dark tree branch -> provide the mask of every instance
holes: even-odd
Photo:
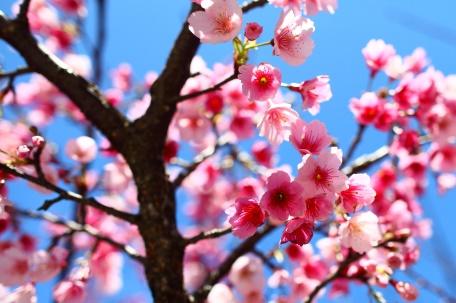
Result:
[[[116,149],[124,154],[128,144],[124,144],[129,141],[130,135],[127,130],[128,122],[121,114],[106,101],[96,86],[74,72],[71,68],[39,45],[29,30],[28,25],[20,20],[9,20],[0,10],[0,38],[4,40],[20,53],[25,60],[30,68],[45,77],[71,99],[74,104],[79,108],[89,121],[93,123],[111,142]]]
[[[244,241],[231,252],[228,256],[217,269],[210,273],[203,286],[192,295],[194,302],[204,302],[208,294],[212,287],[224,277],[230,271],[232,266],[237,259],[243,255],[253,251],[257,243],[261,241],[261,240],[275,229],[275,226],[267,225],[263,229]]]
[[[25,210],[14,207],[12,207],[12,212],[19,215],[30,218],[44,220],[54,224],[60,225],[66,227],[69,231],[67,232],[83,232],[93,237],[94,238],[108,243],[119,250],[125,253],[132,258],[140,263],[144,263],[144,257],[139,254],[134,248],[126,244],[123,244],[114,240],[109,237],[102,235],[99,231],[92,227],[88,225],[83,225],[71,220],[65,220],[58,217],[50,213],[42,213]]]
[[[46,180],[27,174],[8,164],[0,163],[0,170],[15,176],[33,183],[56,193],[63,199],[73,201],[85,205],[93,207],[113,216],[131,223],[135,224],[137,220],[137,216],[133,214],[127,213],[104,205],[93,198],[85,198],[78,194],[61,188],[53,184]],[[42,205],[43,209],[46,209],[56,202],[51,202],[48,206]]]
[[[242,6],[242,10],[245,14],[246,13],[253,9],[261,7],[267,4],[269,2],[266,0],[252,0],[251,2],[247,3]]]
[[[343,159],[341,166],[342,167],[344,167],[346,163],[350,160],[354,153],[357,147],[361,140],[366,128],[366,126],[361,124],[358,124],[357,132],[356,133],[344,158]]]
[[[23,0],[19,7],[19,12],[17,18],[18,20],[25,21],[28,25],[28,20],[27,16],[29,9],[31,1],[32,0]]]
[[[344,173],[349,176],[353,174],[358,173],[367,169],[371,166],[385,158],[389,155],[389,148],[386,146],[382,146],[372,153],[363,155],[354,160],[350,165],[343,168]]]
[[[209,239],[219,238],[220,237],[228,234],[232,232],[232,228],[230,227],[225,227],[227,228],[222,228],[201,232],[197,235],[195,236],[184,240],[186,245],[193,244],[198,242],[202,240]]]
[[[15,70],[7,72],[0,72],[0,79],[5,78],[16,77],[21,75],[28,74],[33,72],[33,70],[28,67],[22,67]]]

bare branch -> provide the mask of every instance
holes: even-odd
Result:
[[[348,166],[343,168],[343,172],[347,175],[349,176],[367,169],[372,165],[380,161],[389,155],[389,149],[386,145],[379,148],[375,151],[371,153],[363,155],[354,160],[351,165]]]
[[[353,154],[361,140],[366,128],[366,126],[361,124],[358,124],[357,132],[356,133],[344,158],[341,165],[342,167],[350,160],[353,155]]]
[[[27,15],[28,13],[31,1],[32,0],[22,0],[24,1],[20,4],[19,11],[17,18],[19,20],[25,21],[28,23]]]
[[[232,232],[232,228],[231,227],[227,227],[225,228],[215,229],[208,231],[202,232],[195,236],[190,238],[185,239],[185,243],[186,245],[193,244],[201,240],[218,238],[219,237],[226,235]]]
[[[252,1],[243,5],[242,8],[243,12],[246,13],[253,9],[261,7],[267,4],[269,2],[266,0],[252,0]]]
[[[46,78],[68,96],[72,101],[82,112],[111,142],[116,149],[122,153],[128,148],[126,142],[130,141],[131,136],[127,130],[128,120],[118,111],[110,105],[102,95],[97,86],[78,75],[67,65],[53,55],[49,53],[41,46],[37,42],[31,33],[27,25],[19,20],[9,20],[0,10],[0,38],[4,40],[17,50],[27,63],[30,68]],[[29,1],[23,3],[24,5]]]
[[[105,205],[99,202],[93,198],[85,198],[78,194],[61,188],[51,183],[46,180],[27,174],[8,164],[0,163],[0,170],[28,181],[54,192],[60,195],[62,199],[69,200],[85,205],[93,207],[113,216],[126,221],[130,223],[135,224],[137,220],[137,216],[136,215],[124,212]],[[43,205],[44,209],[46,209],[46,205]],[[49,205],[48,202],[49,208],[54,202]]]
[[[219,90],[222,86],[231,81],[237,78],[237,74],[233,74],[228,77],[213,86],[203,90],[185,95],[180,96],[174,100],[176,101],[174,102],[179,102],[197,97],[211,92]]]
[[[33,72],[33,70],[31,68],[27,67],[22,67],[15,70],[7,72],[0,72],[0,79],[10,77],[16,77],[20,75],[28,74]]]
[[[54,224],[60,225],[65,227],[73,233],[76,232],[83,232],[101,241],[108,243],[114,247],[125,253],[132,258],[140,263],[144,263],[144,257],[139,254],[134,248],[126,244],[123,244],[114,240],[109,237],[102,235],[99,231],[92,227],[88,225],[83,225],[71,220],[65,220],[54,215],[50,213],[43,213],[35,212],[14,207],[11,206],[13,213],[30,218],[44,220]]]

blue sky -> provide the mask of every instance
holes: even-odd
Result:
[[[349,98],[359,96],[366,86],[368,73],[360,51],[371,38],[380,38],[394,45],[399,54],[408,55],[418,46],[425,48],[433,65],[446,74],[456,73],[456,18],[456,0],[437,0],[432,2],[421,0],[340,0],[340,6],[335,15],[321,14],[313,18],[316,26],[314,37],[316,46],[312,55],[304,65],[297,67],[288,66],[278,58],[272,57],[270,48],[263,48],[251,57],[251,62],[266,61],[281,68],[284,82],[298,82],[322,74],[330,75],[334,98],[325,104],[317,118],[325,122],[331,134],[337,138],[342,148],[346,148],[356,128],[356,124],[348,108]],[[136,80],[140,80],[147,71],[160,72],[174,40],[187,13],[190,0],[151,1],[137,0],[133,1],[108,1],[108,37],[105,55],[105,70],[109,70],[121,63],[128,62],[133,66]],[[455,231],[456,195],[453,191],[444,196],[438,196],[431,181],[428,192],[421,203],[426,212],[434,221],[435,233],[434,240],[423,243],[422,258],[416,269],[430,280],[456,295],[452,282],[456,280],[455,273],[445,274],[446,269],[451,271],[454,267],[455,244],[456,238]],[[280,12],[278,8],[268,7],[250,13],[244,17],[244,22],[256,21],[265,26],[264,38],[271,36]],[[227,43],[220,45],[202,45],[199,54],[211,65],[217,61],[230,62],[231,45]],[[367,140],[360,146],[356,155],[373,150],[386,142],[386,135],[370,129],[366,135]],[[8,70],[20,65],[21,59],[2,43],[0,47],[0,62]],[[119,299],[127,294],[145,290],[135,279],[128,279]],[[77,134],[78,130],[67,126],[63,128],[49,129],[47,134],[59,142],[62,132]],[[297,156],[284,147],[280,161],[295,166],[298,162]],[[340,302],[366,302],[367,297],[365,288],[361,287],[352,298],[345,298]],[[92,9],[94,1],[87,0],[89,5],[88,30],[93,33],[94,14]],[[419,302],[439,302],[436,298],[423,289]],[[400,302],[398,296],[393,291],[385,291],[388,302]],[[14,194],[18,200],[36,199],[35,193]],[[13,1],[1,0],[0,9],[9,13]],[[45,298],[50,290],[45,287],[39,291]],[[385,84],[380,77],[375,83],[376,87]],[[447,255],[448,260],[440,253],[443,249]],[[117,299],[105,300],[117,303]],[[447,243],[444,248],[441,243]]]

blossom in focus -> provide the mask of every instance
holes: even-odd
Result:
[[[263,31],[263,27],[259,24],[255,22],[250,22],[246,24],[245,32],[245,36],[248,40],[253,41],[257,39],[261,35]]]
[[[271,144],[276,145],[280,144],[284,140],[289,138],[291,131],[291,126],[298,118],[298,113],[292,109],[290,104],[286,103],[275,103],[269,102],[268,107],[261,122],[257,125],[260,129],[260,136],[263,136],[267,138]]]
[[[326,75],[320,75],[313,79],[305,81],[300,84],[293,84],[289,86],[290,90],[298,92],[301,96],[303,101],[303,108],[309,111],[312,115],[316,115],[320,109],[320,103],[330,100],[332,97],[332,93],[331,88],[329,84],[329,77]]]
[[[235,202],[235,213],[229,217],[229,223],[231,224],[234,235],[240,238],[247,238],[253,235],[256,231],[258,226],[264,223],[265,215],[259,204],[255,199],[243,198],[238,198]]]
[[[311,38],[311,36],[315,29],[312,21],[294,13],[292,10],[282,13],[281,17],[276,27],[274,37],[274,55],[280,56],[284,60],[291,65],[299,65],[305,62],[313,50],[314,44]]]
[[[341,243],[343,246],[352,248],[355,252],[362,253],[369,251],[373,246],[377,245],[381,238],[380,230],[378,223],[378,217],[372,212],[368,211],[368,212],[359,213],[355,215],[347,221],[341,224],[339,228],[339,234],[341,238]]]
[[[291,242],[298,245],[303,245],[309,243],[313,236],[313,231],[314,225],[312,221],[309,221],[303,218],[295,218],[287,222],[286,226],[281,238],[280,243],[282,244],[287,242]]]
[[[261,199],[260,204],[263,209],[269,213],[272,218],[282,221],[284,221],[290,216],[300,216],[303,211],[303,205],[302,201],[303,187],[295,181],[291,181],[290,175],[283,171],[277,171],[270,176],[267,180],[266,190],[267,190]]]
[[[297,180],[303,185],[307,192],[314,193],[338,193],[346,188],[345,182],[347,178],[339,169],[341,163],[341,159],[335,150],[331,151],[327,150],[322,152],[318,158],[316,158],[309,156],[304,157],[303,163],[299,170]]]
[[[81,136],[75,139],[69,140],[65,148],[66,154],[73,160],[82,163],[87,163],[95,159],[97,152],[97,146],[95,141],[93,138],[86,136]]]
[[[299,119],[291,126],[291,134],[289,140],[302,155],[310,154],[319,155],[323,150],[329,146],[331,142],[331,138],[328,134],[325,125],[319,121],[313,121],[307,124],[303,120]]]
[[[205,11],[197,11],[192,13],[188,19],[189,27],[190,31],[204,43],[219,43],[232,40],[240,31],[242,24],[242,10],[236,0],[202,0],[201,5]]]
[[[280,87],[282,78],[280,70],[276,69],[271,65],[266,63],[262,63],[257,66],[248,64],[242,65],[239,69],[239,78],[242,84],[242,88],[243,92],[250,100],[261,101],[270,99],[274,97]]]
[[[372,188],[369,175],[365,174],[353,174],[348,180],[348,188],[340,193],[340,198],[341,204],[343,208],[346,212],[352,212],[356,211],[362,207],[370,204],[374,201],[376,193],[374,189]]]

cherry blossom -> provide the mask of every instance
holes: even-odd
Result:
[[[365,59],[367,65],[371,71],[371,77],[375,76],[378,71],[382,70],[386,66],[388,62],[396,53],[396,52],[393,46],[389,44],[387,44],[381,39],[376,40],[374,39],[369,41],[365,48],[363,48],[362,52]]]
[[[252,236],[256,231],[257,227],[263,224],[265,217],[264,213],[259,204],[256,200],[252,199],[242,198],[238,198],[235,202],[235,213],[229,218],[229,222],[231,225],[233,230],[233,234],[241,238],[246,238]]]
[[[332,94],[331,89],[329,83],[329,77],[325,75],[321,75],[313,79],[304,81],[300,84],[292,84],[288,87],[293,91],[300,92],[303,102],[303,108],[308,110],[312,115],[316,115],[320,110],[320,103],[330,100],[332,98]]]
[[[313,225],[312,221],[308,221],[302,218],[294,218],[288,222],[284,231],[281,238],[280,243],[282,244],[287,242],[291,242],[299,245],[303,245],[309,243],[313,236]]]
[[[340,193],[340,198],[343,209],[347,212],[354,212],[365,206],[369,205],[374,201],[376,193],[371,185],[370,178],[367,174],[353,174],[348,180],[348,188]]]
[[[331,142],[331,138],[328,134],[326,128],[322,122],[318,121],[313,121],[307,124],[302,120],[298,119],[291,127],[291,134],[289,140],[302,155],[311,154],[317,155],[321,153],[324,149],[328,147]]]
[[[260,205],[266,211],[275,219],[283,221],[287,219],[289,215],[296,216],[300,216],[303,212],[302,196],[303,192],[303,187],[295,181],[291,181],[290,176],[285,172],[281,171],[277,171],[268,178],[266,187],[267,191],[261,198]]]
[[[359,253],[363,253],[369,251],[373,246],[377,245],[381,238],[378,222],[378,217],[372,212],[369,211],[367,212],[358,213],[348,220],[348,221],[341,224],[339,230],[339,234],[341,238],[341,242],[345,247],[349,247]]]
[[[257,66],[255,66],[248,64],[244,65],[239,68],[239,74],[238,78],[242,81],[242,88],[243,92],[249,99],[258,101],[267,100],[273,98],[280,86],[281,82],[281,75],[280,70],[276,69],[271,65],[266,63],[262,63]]]
[[[311,39],[311,36],[315,29],[312,21],[301,16],[290,10],[290,11],[282,13],[282,15],[276,27],[274,37],[274,55],[279,56],[290,65],[298,65],[303,64],[310,55],[314,47],[314,43]]]
[[[264,136],[269,140],[271,144],[276,145],[280,144],[284,140],[288,139],[290,135],[291,131],[291,126],[298,118],[298,114],[292,109],[290,104],[284,103],[277,103],[269,102],[268,107],[261,121],[258,125],[260,132],[260,136]]]
[[[242,11],[236,0],[204,0],[200,2],[204,10],[192,13],[188,19],[189,27],[190,31],[203,42],[208,43],[216,43],[225,42],[233,39],[240,31],[242,23]]]
[[[72,160],[77,161],[83,163],[87,163],[91,161],[96,157],[97,151],[97,146],[95,141],[90,137],[82,136],[75,139],[68,141],[65,149],[66,153]]]
[[[299,174],[297,179],[303,186],[307,192],[314,193],[338,193],[346,188],[346,177],[339,169],[341,164],[341,160],[336,150],[328,151],[328,150],[321,153],[317,159],[310,156],[304,157],[303,162],[299,170]]]
[[[249,40],[253,41],[259,38],[263,31],[263,27],[257,23],[255,22],[250,22],[246,24],[245,33],[245,37]]]

